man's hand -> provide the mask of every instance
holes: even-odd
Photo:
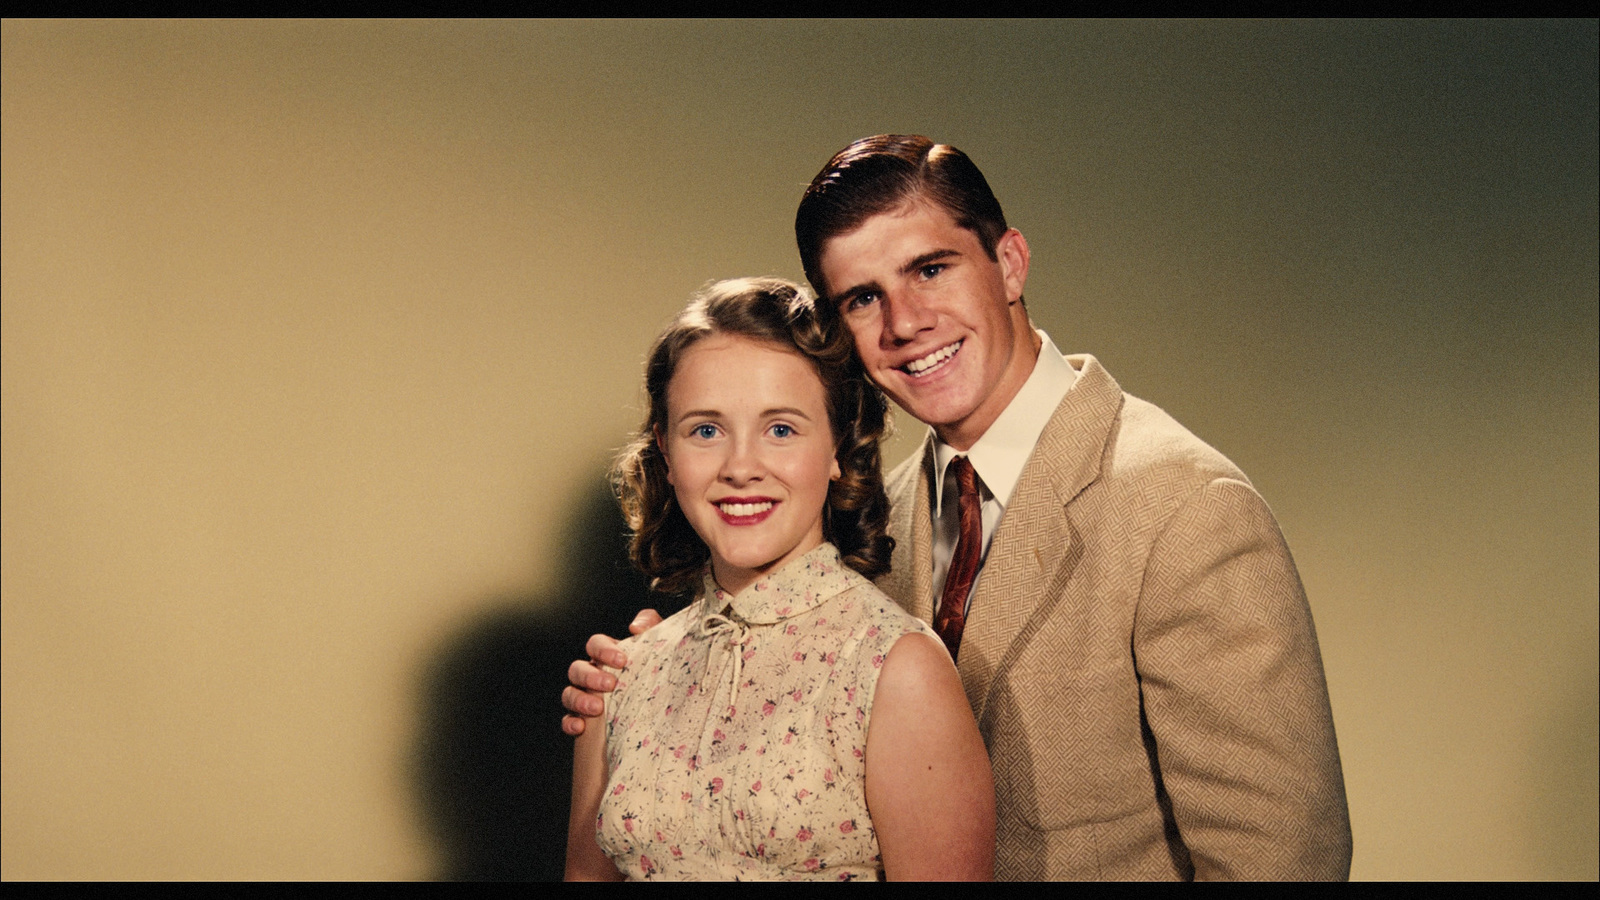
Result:
[[[562,730],[571,737],[584,733],[587,718],[599,717],[605,709],[602,694],[613,691],[617,682],[617,677],[599,667],[605,665],[617,669],[623,669],[627,663],[627,656],[618,649],[619,641],[606,635],[595,634],[586,643],[587,660],[575,660],[569,668],[570,685],[562,691],[562,704],[570,712],[562,720]],[[663,621],[654,609],[646,609],[641,611],[629,625],[630,634],[638,635]]]

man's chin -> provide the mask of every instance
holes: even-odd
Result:
[[[908,398],[894,393],[886,392],[890,400],[902,411],[926,424],[935,424],[929,421],[929,417],[936,415],[931,405],[925,401],[919,401],[914,398]]]
[[[963,408],[960,404],[935,402],[923,398],[912,402],[905,402],[891,396],[899,407],[913,417],[943,434],[945,430],[958,427],[970,415],[971,410]]]

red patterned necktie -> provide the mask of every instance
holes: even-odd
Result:
[[[982,545],[982,527],[981,502],[978,494],[976,473],[968,459],[960,455],[950,463],[958,484],[959,534],[945,582],[940,605],[934,621],[935,630],[947,647],[953,659],[957,656],[964,627],[966,602],[978,571]]]

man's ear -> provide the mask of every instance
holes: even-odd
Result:
[[[996,246],[996,257],[1001,269],[1002,278],[1006,286],[1008,302],[1014,303],[1022,297],[1029,267],[1030,253],[1026,239],[1016,228],[1010,228],[1002,235]]]

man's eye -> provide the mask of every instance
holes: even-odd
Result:
[[[852,311],[864,308],[873,304],[878,299],[876,294],[863,292],[855,294],[848,298],[844,304],[846,311]]]
[[[921,276],[924,280],[933,278],[940,274],[947,266],[944,264],[930,264],[922,267],[919,271]]]

